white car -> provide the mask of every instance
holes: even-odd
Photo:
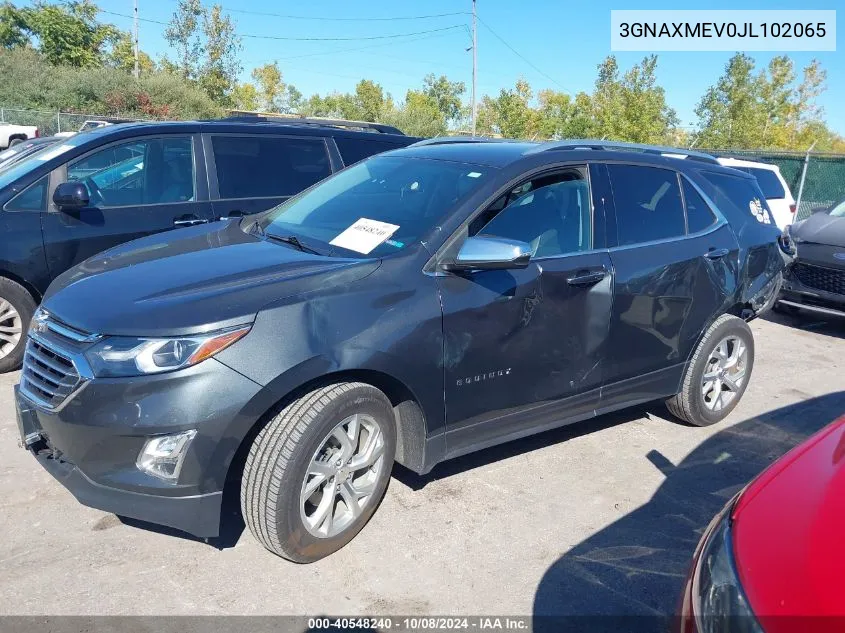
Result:
[[[62,132],[57,133],[54,135],[61,138],[65,138],[73,136],[79,133],[88,131],[102,127],[113,125],[110,122],[98,120],[86,120],[78,131]]]
[[[37,127],[33,126],[26,126],[7,124],[4,123],[0,125],[0,150],[6,149],[23,141],[39,137],[39,131]]]
[[[718,162],[723,165],[740,170],[755,176],[772,212],[778,228],[783,229],[794,221],[796,206],[793,196],[777,165],[726,157],[718,157]]]

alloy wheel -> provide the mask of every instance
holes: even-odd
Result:
[[[0,359],[4,358],[14,350],[18,345],[21,339],[22,333],[22,321],[20,315],[13,305],[6,300],[0,297]]]
[[[312,535],[321,538],[330,538],[342,532],[356,520],[371,501],[384,464],[384,435],[378,422],[371,415],[355,414],[341,421],[323,440],[310,462],[301,488],[300,501],[300,511],[303,524]]]
[[[720,411],[733,402],[745,383],[747,371],[748,350],[746,345],[738,336],[728,336],[721,340],[711,353],[703,374],[701,392],[705,407],[714,412]]]

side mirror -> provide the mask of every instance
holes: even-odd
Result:
[[[444,268],[451,271],[469,270],[519,269],[527,267],[531,257],[531,248],[528,243],[510,239],[486,236],[475,236],[467,239],[462,246],[454,262],[447,263]]]
[[[68,182],[58,185],[53,194],[53,202],[59,210],[74,210],[81,209],[88,206],[90,202],[89,192],[84,183],[78,182]]]

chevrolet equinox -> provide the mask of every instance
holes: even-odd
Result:
[[[395,461],[422,475],[448,458],[647,401],[665,399],[672,414],[693,425],[713,425],[733,410],[749,384],[754,361],[754,340],[746,322],[768,308],[777,295],[783,265],[776,226],[754,177],[722,166],[709,155],[665,148],[584,141],[529,143],[436,138],[359,162],[261,215],[201,225],[116,246],[68,270],[52,283],[29,329],[24,365],[16,393],[21,442],[82,504],[208,537],[218,535],[224,484],[238,481],[245,524],[268,550],[299,563],[317,560],[343,547],[363,528],[384,495]]]

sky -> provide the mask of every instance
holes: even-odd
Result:
[[[399,2],[395,0],[316,0],[296,3],[276,0],[218,0],[235,21],[238,34],[279,38],[356,38],[342,41],[301,41],[243,37],[242,80],[248,80],[252,67],[278,60],[286,82],[294,84],[303,94],[352,91],[361,77],[376,80],[399,102],[409,88],[419,87],[428,72],[466,82],[468,103],[472,64],[470,25],[471,0],[427,0],[423,2]],[[598,65],[610,52],[610,9],[801,9],[802,0],[712,0],[705,2],[594,0],[478,0],[478,93],[496,95],[502,88],[512,87],[520,76],[528,80],[535,92],[546,87],[571,93],[592,90]],[[732,53],[696,52],[659,52],[658,81],[665,88],[669,105],[676,110],[684,127],[695,123],[694,107],[704,91],[718,79]],[[828,72],[827,90],[819,99],[830,127],[845,136],[845,52],[789,53],[798,70],[817,57]],[[169,50],[162,34],[165,26],[150,22],[140,22],[140,47],[155,59]],[[176,0],[138,0],[141,19],[168,22],[176,6]],[[133,0],[96,0],[101,9],[131,16]],[[621,52],[615,54],[623,70],[638,62],[645,53]],[[814,0],[812,9],[832,9],[845,7],[841,0]],[[100,18],[130,30],[132,20],[103,12]],[[750,53],[761,68],[777,53]],[[384,39],[362,39],[397,34],[404,36]],[[453,13],[422,19],[399,19]],[[288,18],[247,12],[282,14]]]

